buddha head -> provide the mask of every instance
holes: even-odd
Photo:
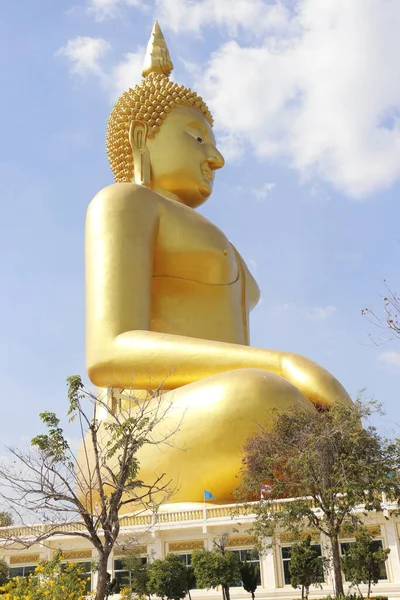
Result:
[[[194,208],[200,205],[208,198],[212,191],[215,170],[224,166],[224,159],[216,147],[212,126],[213,120],[209,110],[202,98],[189,89],[170,81],[169,77],[173,67],[165,41],[159,26],[156,21],[148,46],[143,71],[144,81],[123,94],[113,108],[108,121],[106,145],[107,153],[116,182],[131,182],[148,187],[164,195]]]

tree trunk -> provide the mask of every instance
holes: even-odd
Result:
[[[255,595],[254,591],[251,591],[252,600],[255,600]]]
[[[230,593],[229,586],[223,586],[224,592],[225,592],[225,596],[226,600],[230,600]]]
[[[330,535],[330,539],[332,554],[333,570],[334,580],[335,596],[344,595],[344,592],[342,576],[340,560],[339,544],[337,534],[335,534],[331,536]]]
[[[108,554],[103,553],[99,554],[98,568],[97,575],[98,573],[96,591],[95,596],[95,600],[105,600],[107,589],[107,572]]]

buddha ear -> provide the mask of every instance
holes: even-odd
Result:
[[[129,135],[129,140],[132,150],[134,166],[134,175],[133,179],[136,184],[148,187],[150,186],[150,157],[147,145],[147,139],[148,127],[146,122],[135,120],[130,124]]]
[[[129,140],[133,153],[135,150],[139,152],[145,150],[146,146],[148,128],[147,123],[137,120],[133,120],[130,126],[129,133]]]

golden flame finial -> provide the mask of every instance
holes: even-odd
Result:
[[[158,73],[166,75],[168,77],[173,69],[173,65],[166,42],[160,27],[158,21],[155,21],[149,42],[148,42],[146,54],[143,66],[142,74],[145,78],[151,73]]]

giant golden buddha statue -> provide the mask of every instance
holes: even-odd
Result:
[[[161,30],[156,22],[148,46],[141,84],[123,94],[110,113],[107,135],[107,152],[116,183],[100,191],[89,205],[86,228],[87,361],[88,375],[95,386],[125,389],[146,390],[163,382],[165,401],[172,400],[172,418],[178,423],[184,417],[172,447],[160,448],[148,447],[140,453],[141,478],[149,481],[164,471],[179,487],[172,501],[202,502],[204,489],[211,490],[218,502],[231,502],[241,464],[241,447],[260,422],[266,422],[273,410],[293,406],[328,406],[340,398],[348,397],[342,385],[321,366],[302,356],[282,351],[249,347],[249,314],[259,301],[259,288],[239,253],[220,229],[195,210],[211,195],[215,171],[224,166],[224,160],[216,146],[210,113],[204,101],[193,91],[170,81],[169,76],[173,68]]]

